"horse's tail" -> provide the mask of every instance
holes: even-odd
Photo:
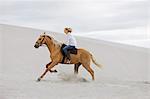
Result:
[[[100,68],[102,67],[102,65],[96,62],[96,61],[92,54],[91,53],[91,58],[93,63]]]

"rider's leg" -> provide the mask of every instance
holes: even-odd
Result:
[[[70,58],[68,54],[69,54],[68,51],[70,49],[70,45],[68,45],[63,48],[64,53],[67,58]]]
[[[66,45],[63,49],[65,56],[66,57],[67,57],[66,63],[70,63],[70,55],[69,51],[71,47],[69,44],[67,47]]]
[[[67,56],[67,52],[69,47],[68,45],[63,48],[63,49],[65,56]]]

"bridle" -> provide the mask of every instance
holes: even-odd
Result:
[[[44,42],[45,36],[44,34],[43,38],[44,37],[42,41],[41,42],[42,45],[43,40]]]
[[[45,35],[41,37],[44,37],[41,42],[40,45],[37,41],[36,43],[40,46],[42,46],[42,42],[43,42],[46,36]]]

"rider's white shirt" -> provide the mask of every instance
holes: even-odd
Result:
[[[67,35],[66,33],[66,41],[67,45],[76,46],[77,46],[77,43],[75,37],[70,34],[72,33],[68,33]]]

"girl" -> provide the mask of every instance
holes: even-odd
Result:
[[[64,28],[64,32],[66,35],[66,44],[68,45],[63,48],[64,53],[67,58],[67,63],[70,63],[70,53],[68,53],[68,50],[70,50],[74,49],[77,45],[77,43],[75,37],[70,33],[72,33],[72,29],[67,27],[68,28]]]

